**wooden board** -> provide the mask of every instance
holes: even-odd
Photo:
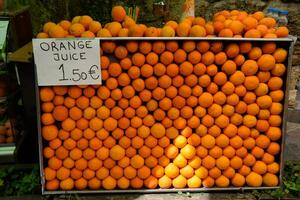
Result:
[[[30,42],[28,43],[16,51],[8,55],[8,61],[11,62],[16,62],[29,63],[31,62],[32,54],[32,42]]]

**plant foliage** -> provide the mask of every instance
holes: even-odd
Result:
[[[251,193],[258,199],[260,199],[261,195],[266,194],[270,195],[271,196],[276,199],[282,199],[286,196],[288,195],[292,195],[298,197],[300,197],[300,163],[298,162],[292,161],[288,161],[285,163],[284,170],[283,183],[283,187],[276,190],[267,190],[261,191],[255,190]]]
[[[30,170],[17,169],[16,167],[12,167],[0,169],[0,196],[12,196],[16,195],[18,196],[28,194],[33,194],[38,191],[40,181],[39,176],[39,169],[38,165],[36,165]]]

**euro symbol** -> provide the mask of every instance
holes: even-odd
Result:
[[[96,69],[97,70],[100,68],[96,65],[94,65],[90,67],[89,72],[88,72],[93,80],[95,80],[99,79],[100,75],[96,73]]]

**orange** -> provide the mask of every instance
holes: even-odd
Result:
[[[143,185],[143,180],[137,177],[134,178],[130,181],[131,187],[137,189],[142,187]]]
[[[126,17],[126,13],[125,9],[121,6],[114,6],[112,9],[111,14],[114,21],[122,22],[125,18]]]
[[[223,128],[227,127],[229,123],[229,119],[228,117],[224,115],[222,115],[218,116],[215,120],[215,124],[221,128]]]
[[[102,184],[103,188],[107,190],[111,190],[115,188],[117,184],[116,180],[112,177],[111,176],[107,176],[104,180],[103,178]]]
[[[44,102],[43,104],[42,102],[41,109],[42,111],[46,113],[52,112],[54,108],[54,104],[51,102]]]
[[[43,150],[43,156],[48,159],[54,156],[55,155],[55,151],[51,148],[49,147],[45,147]]]
[[[141,156],[137,155],[136,155],[132,157],[130,162],[132,167],[136,168],[137,169],[141,168],[144,164],[144,160]]]
[[[201,179],[197,176],[195,175],[193,176],[187,180],[187,184],[189,188],[199,188],[201,185]]]
[[[223,148],[227,146],[228,146],[229,142],[229,139],[226,135],[223,134],[219,135],[216,139],[216,143],[219,147]]]
[[[221,131],[220,127],[219,127],[216,125],[212,125],[210,128],[209,126],[208,133],[209,134],[213,136],[216,137],[220,135]]]
[[[85,29],[84,25],[83,25],[80,23],[74,23],[70,26],[69,30],[70,34],[76,37],[77,37],[81,36],[84,31],[85,31]]]
[[[41,120],[42,124],[45,125],[50,125],[54,123],[55,121],[54,116],[49,113],[44,113],[43,115],[42,113]]]
[[[249,42],[243,42],[239,44],[240,52],[241,53],[245,54],[246,53],[247,53],[251,50],[252,46],[253,45]]]
[[[236,66],[235,62],[231,61],[232,60],[227,60],[222,66],[222,72],[223,70],[226,74],[230,75],[233,74],[236,70]]]
[[[158,182],[157,178],[151,175],[146,179],[144,181],[145,188],[146,187],[150,189],[155,189],[157,187],[158,183]]]
[[[165,176],[160,177],[158,181],[158,184],[160,188],[165,189],[170,188],[172,184],[172,179],[170,179],[167,175],[163,175]]]
[[[56,138],[52,140],[49,142],[49,147],[55,150],[62,146],[62,141],[60,139]],[[60,149],[64,151],[63,153],[67,152],[66,151],[65,148]]]
[[[271,70],[275,67],[275,63],[276,61],[274,57],[272,55],[268,54],[265,54],[263,55],[259,58],[257,63],[259,68],[263,71],[267,71]]]
[[[230,183],[229,179],[226,177],[222,175],[221,176],[217,178],[215,182],[217,187],[224,187],[222,188],[227,187],[228,187]]]
[[[101,46],[104,52],[107,53],[111,53],[109,54],[113,53],[116,47],[116,44],[114,42],[106,41],[104,43],[104,40],[101,44]],[[103,31],[104,30],[106,29],[101,29],[99,32]],[[109,32],[108,29],[107,31]],[[110,36],[111,38],[111,35]]]
[[[49,37],[54,38],[64,38],[65,36],[65,30],[59,25],[51,25],[49,28],[48,32],[47,32],[49,35]]]
[[[262,48],[263,53],[268,54],[269,54],[273,53],[276,49],[276,44],[273,42],[265,42],[267,43],[263,43]]]
[[[245,95],[247,92],[246,88],[242,85],[238,85],[240,86],[235,87],[235,91],[234,92],[240,97],[246,96]]]
[[[220,52],[216,54],[215,57],[215,64],[220,65],[221,65],[227,60],[227,56],[224,52]]]
[[[205,178],[202,182],[203,186],[207,188],[209,188],[213,187],[215,183],[214,179],[209,176]]]
[[[219,157],[216,161],[216,165],[219,169],[223,170],[227,168],[229,166],[230,162],[228,158],[224,156]]]
[[[208,169],[212,169],[215,165],[215,159],[211,156],[209,155],[205,157],[202,159],[202,166]]]
[[[47,166],[44,170],[45,178],[47,181],[50,181],[55,179],[56,177],[56,171],[48,167]]]
[[[276,141],[276,140],[280,139],[281,135],[281,129],[277,127],[270,127],[266,133],[266,134],[272,141]]]
[[[62,181],[63,180],[67,179],[70,175],[70,170],[64,167],[62,167],[58,169],[56,173],[56,175],[57,179]]]
[[[216,104],[223,105],[226,101],[226,95],[222,92],[221,91],[217,92],[215,95],[214,93],[213,100]],[[207,96],[209,96],[208,94]]]
[[[87,29],[88,28],[90,24],[93,20],[90,16],[84,15],[80,17],[79,22],[81,24]]]
[[[233,37],[233,31],[232,30],[228,28],[225,28],[223,29],[219,32],[218,37]]]
[[[172,163],[168,164],[165,168],[165,173],[168,177],[172,179],[177,177],[179,174],[179,168],[175,165]]]
[[[248,76],[245,78],[244,85],[248,90],[253,90],[257,88],[259,84],[259,79],[255,76]]]
[[[135,53],[134,55],[133,53],[132,59],[132,63],[137,66],[142,66],[145,62],[145,56],[143,54],[139,53]]]
[[[239,46],[237,44],[233,43],[229,44],[228,44],[225,49],[225,52],[229,58],[233,58],[237,56],[239,53]],[[235,66],[235,63],[234,64]]]
[[[164,25],[169,26],[175,30],[178,25],[176,21],[173,21],[171,20],[165,23],[167,24]]]
[[[259,30],[255,29],[251,29],[247,31],[244,36],[246,38],[260,38],[261,36],[261,32]]]
[[[236,126],[233,124],[229,124],[224,130],[224,134],[229,137],[232,137],[236,135],[238,130]]]
[[[241,66],[245,61],[245,56],[241,54],[237,55],[234,59],[234,63],[235,62],[237,66]]]
[[[194,25],[190,30],[189,36],[192,37],[205,37],[206,35],[206,31],[204,27],[199,25]]]
[[[136,23],[130,16],[126,16],[125,15],[124,20],[122,24],[123,27],[128,28],[131,26],[136,24]]]
[[[232,94],[228,96],[227,99],[227,104],[231,105],[229,106],[234,106],[238,104],[239,102],[239,96],[235,94]]]
[[[172,180],[172,184],[174,188],[184,188],[186,186],[187,182],[186,178],[184,176],[180,175],[178,176],[174,179]]]
[[[275,33],[277,36],[278,37],[288,37],[289,33],[289,29],[288,31],[287,27],[278,27],[275,32]]]
[[[280,126],[282,121],[281,116],[277,115],[271,115],[268,121],[270,125],[271,126],[275,126],[276,127]]]
[[[55,96],[55,95],[52,89],[48,87],[42,87],[40,90],[40,100],[44,102],[47,102],[53,100],[53,99]]]
[[[261,57],[262,53],[262,52],[261,48],[257,47],[253,47],[248,54],[249,59],[256,60]]]
[[[244,186],[245,182],[245,177],[239,173],[235,173],[234,177],[232,178],[231,183],[236,187],[240,187]]]
[[[269,164],[273,163],[275,158],[274,157],[274,156],[268,153],[264,153],[263,158],[262,156],[262,161],[266,164],[268,165]]]
[[[195,147],[191,146],[193,145],[188,144],[186,145],[182,148],[180,152],[186,159],[190,159],[194,157],[196,153],[196,151]]]
[[[227,95],[233,94],[235,88],[233,84],[234,83],[232,83],[228,81],[221,87],[222,91],[223,92]]]
[[[267,149],[267,152],[272,155],[277,155],[280,151],[280,145],[277,143],[273,142],[272,141]]]
[[[180,174],[186,178],[188,179],[192,177],[194,174],[194,169],[189,165],[186,166],[181,169],[180,170]]]
[[[262,175],[263,173],[264,175],[267,170],[267,166],[264,162],[260,161],[256,161],[253,167],[252,168],[253,171],[257,173]]]
[[[208,176],[208,172],[206,168],[202,166],[201,167],[195,170],[195,176],[196,174],[199,178],[204,179]]]
[[[42,135],[44,139],[49,141],[54,139],[56,138],[58,134],[58,130],[56,126],[52,125],[47,125],[49,126],[43,126],[42,129]]]
[[[178,48],[179,46],[177,41],[170,41],[166,42],[165,48],[171,52],[175,52]]]
[[[181,22],[181,24],[180,22],[176,28],[176,32],[177,36],[182,37],[187,37],[189,34],[191,26],[187,23],[185,22]]]
[[[145,55],[149,53],[150,53],[150,52],[152,48],[152,44],[150,42],[146,41],[143,41],[139,43],[139,49],[141,53]]]
[[[272,163],[268,165],[267,166],[267,171],[270,173],[274,174],[278,173],[279,169],[279,164],[275,162]]]
[[[205,107],[210,107],[208,106],[212,105],[213,101],[213,96],[210,94],[206,92],[202,93],[198,100],[199,100],[199,102],[200,106]]]
[[[256,62],[253,60],[246,60],[243,64],[241,70],[246,76],[250,76],[255,74],[258,70],[258,66]]]
[[[276,64],[275,63],[275,67],[271,70],[273,71],[271,71],[272,75],[277,76],[281,76],[285,73],[286,69],[285,65],[280,63]]]
[[[52,22],[48,22],[44,24],[43,28],[43,32],[48,33],[51,27],[54,27],[56,24]]]
[[[163,52],[160,56],[160,60],[162,64],[167,65],[171,64],[173,61],[174,57],[172,53],[168,51]]]
[[[220,21],[214,21],[213,23],[213,27],[215,32],[218,33],[224,28],[224,23]]]
[[[121,146],[117,145],[115,146],[113,146],[110,150],[110,157],[114,160],[121,160],[125,155],[125,151]]]
[[[204,53],[201,58],[201,62],[205,65],[207,66],[211,64],[213,64],[215,58],[213,57],[215,57],[213,53],[210,51],[208,51]]]
[[[242,167],[243,161],[240,157],[236,156],[233,156],[230,161],[230,166],[235,169],[240,169]]]
[[[276,91],[272,91],[268,94],[270,94],[270,98],[271,97],[273,102],[279,102],[283,99],[284,95],[284,92],[281,90],[274,90]]]
[[[174,160],[173,161],[173,162],[177,167],[182,168],[187,165],[187,161],[184,156],[183,156],[180,154],[178,154]]]
[[[63,190],[72,190],[74,186],[74,182],[73,179],[69,178],[66,179],[60,182],[60,188]]]
[[[246,182],[248,186],[254,187],[258,187],[262,185],[263,180],[261,176],[258,174],[254,172],[251,172],[246,178]]]
[[[56,179],[54,179],[50,181],[47,181],[45,185],[46,189],[51,191],[56,190],[59,188],[59,181]]]
[[[146,29],[144,33],[144,36],[147,37],[158,37],[159,36],[159,32],[157,28],[153,27],[150,27],[146,28]]]
[[[224,43],[220,42],[215,41],[217,42],[212,42],[210,45],[210,50],[214,53],[218,53],[222,51],[223,49],[223,44]]]
[[[112,36],[108,29],[107,28],[104,28],[100,29],[97,33],[97,37],[112,37]]]
[[[102,28],[101,23],[97,21],[91,21],[89,24],[89,30],[95,34]]]
[[[247,110],[247,104],[245,102],[242,101],[238,102],[238,103],[235,107],[236,114],[237,113],[242,114],[246,112]]]
[[[278,177],[275,175],[270,173],[266,173],[263,177],[263,183],[265,186],[272,187],[277,186],[279,182]]]
[[[207,41],[199,41],[196,46],[198,51],[201,53],[204,53],[208,51],[210,47],[210,43]]]
[[[175,36],[175,32],[174,27],[173,29],[170,25],[166,24],[161,30],[160,36],[163,37],[173,37]]]

